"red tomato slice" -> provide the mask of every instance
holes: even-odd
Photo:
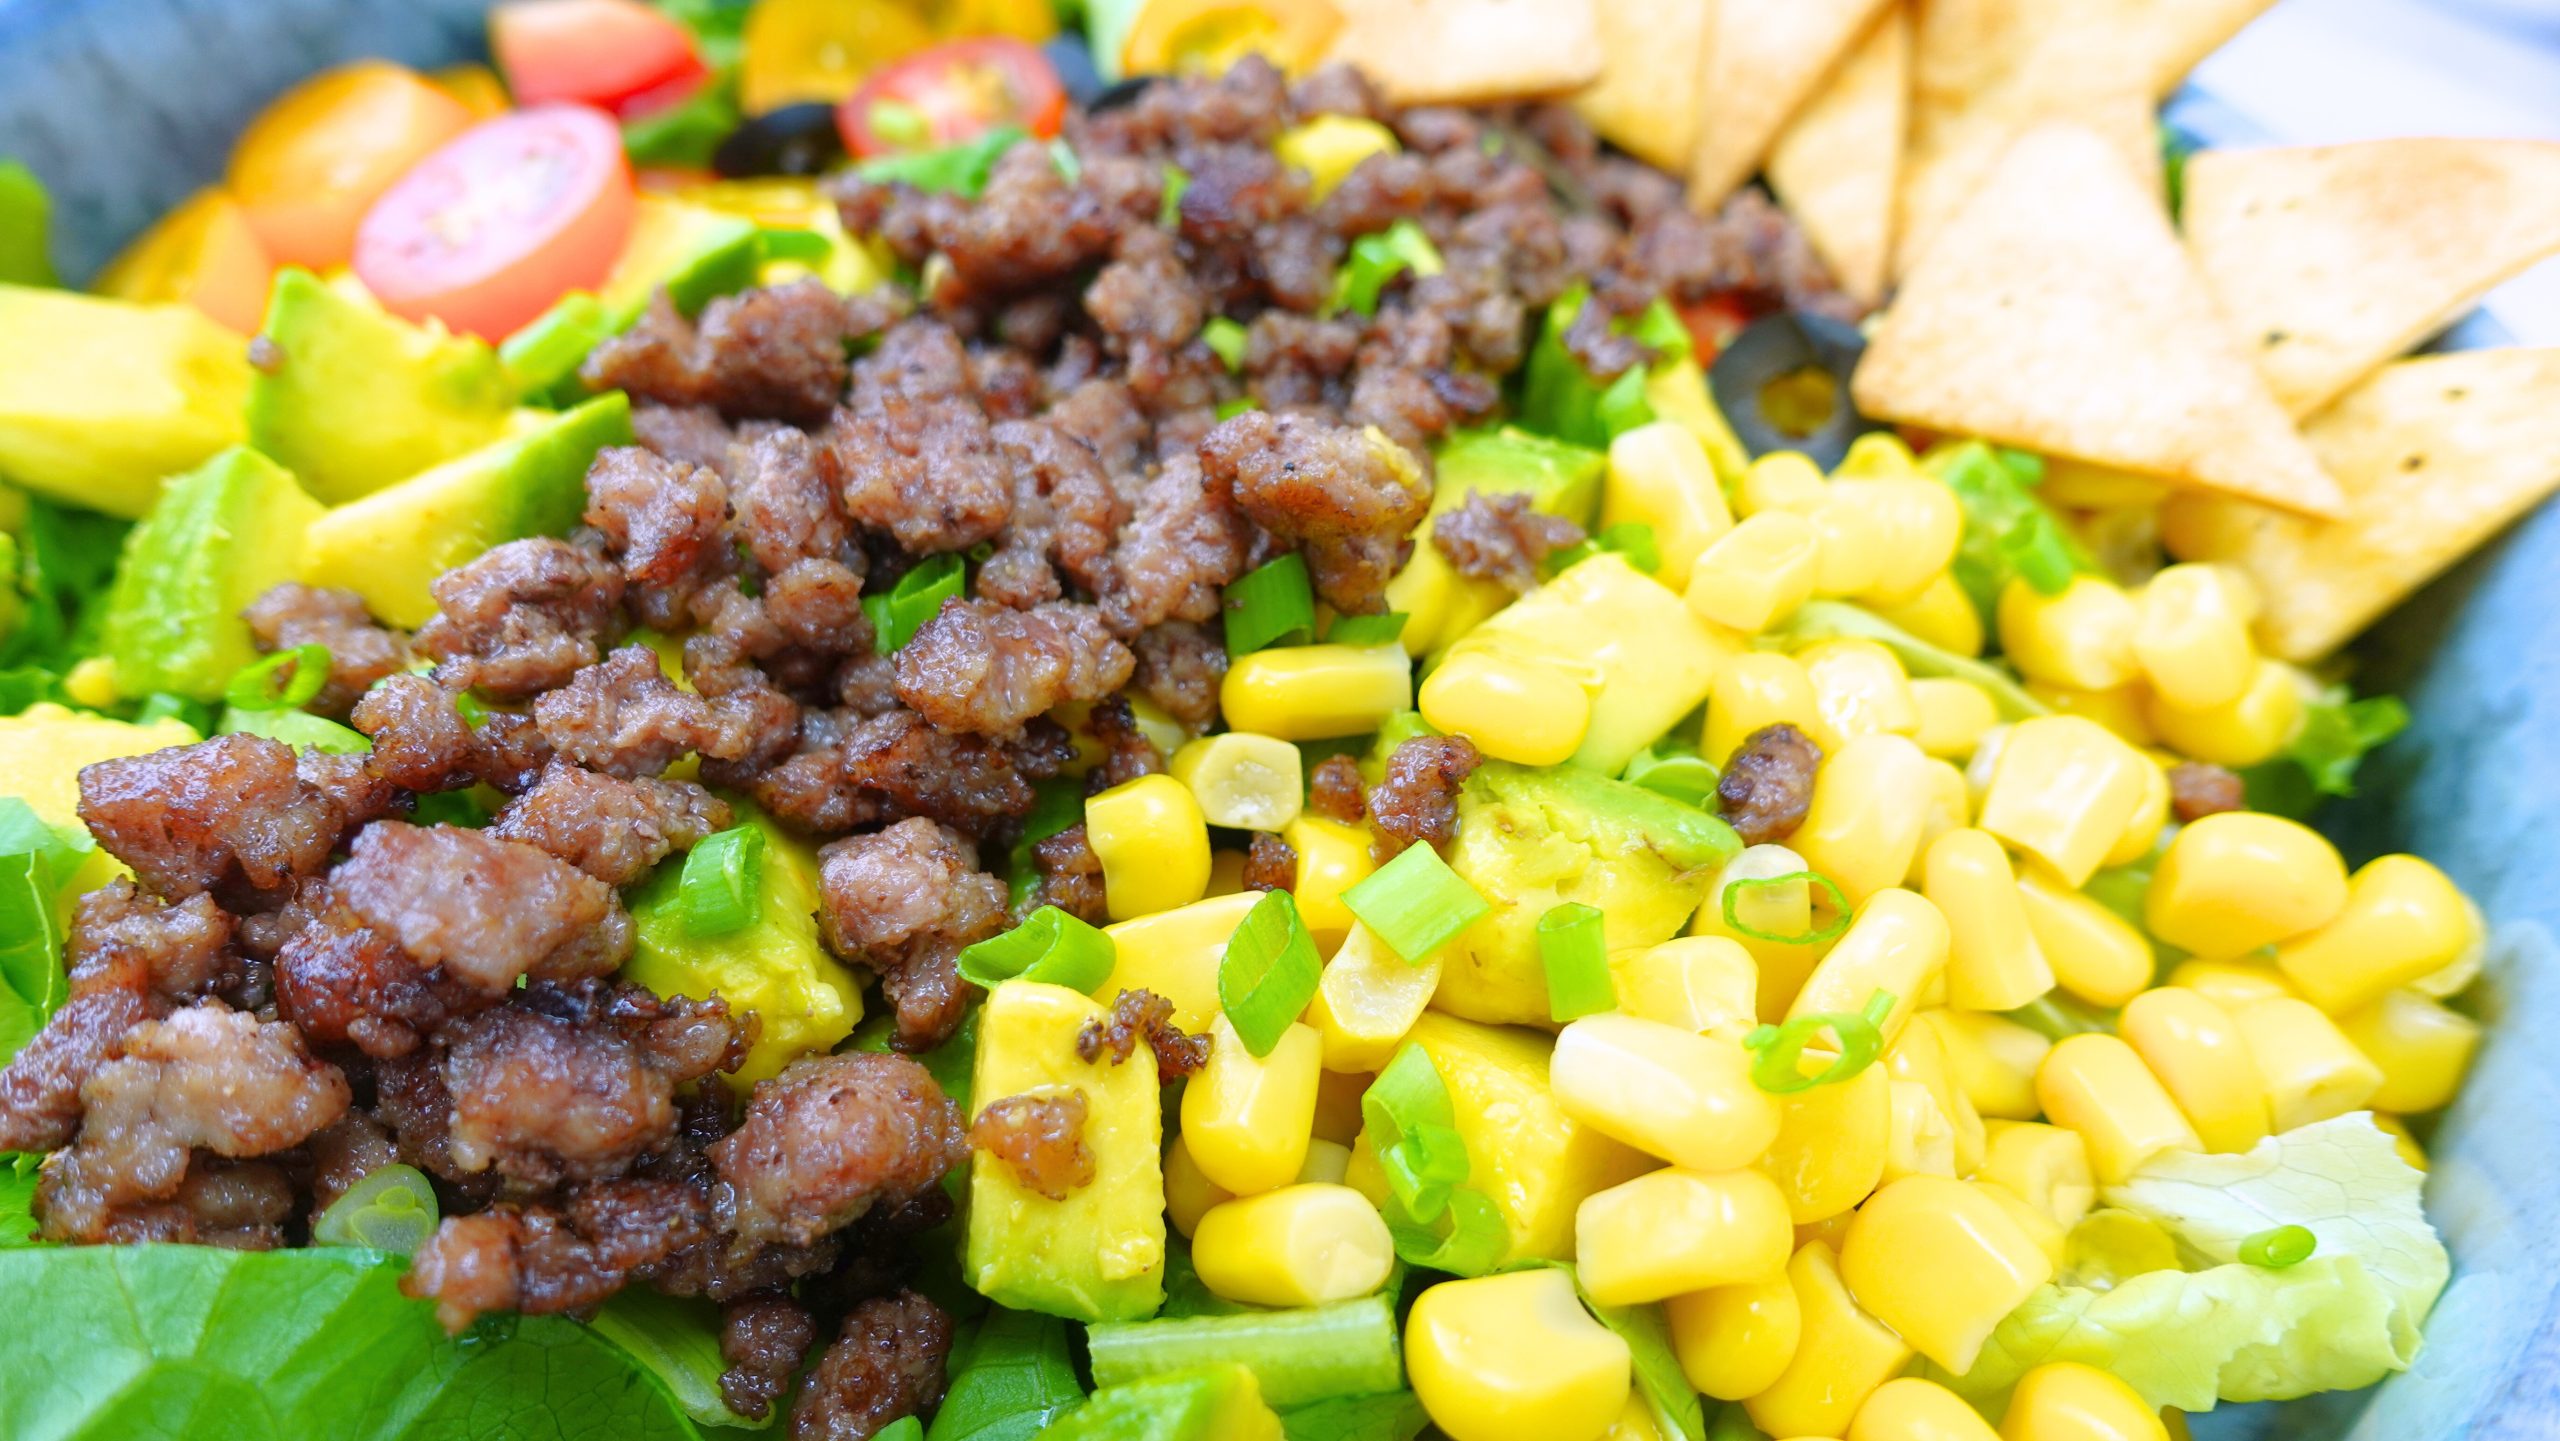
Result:
[[[515,0],[489,12],[491,53],[520,106],[565,101],[595,105],[625,117],[659,107],[688,92],[707,72],[690,33],[681,23],[638,0]]]
[[[1053,67],[1037,48],[1008,37],[984,37],[936,45],[878,71],[839,107],[838,124],[850,151],[858,158],[941,147],[975,138],[998,125],[1013,124],[1042,139],[1057,135],[1063,122],[1068,97]]]
[[[615,121],[597,109],[548,104],[483,122],[426,158],[375,203],[357,232],[353,264],[357,277],[393,312],[412,319],[435,318],[457,330],[500,339],[534,318],[569,290],[600,285],[623,250],[635,209],[634,184]]]

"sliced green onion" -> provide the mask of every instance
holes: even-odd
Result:
[[[465,691],[454,694],[454,706],[457,713],[469,728],[476,730],[485,725],[489,713],[487,707],[472,693]]]
[[[1016,927],[963,949],[956,961],[961,977],[986,989],[1014,978],[1063,986],[1087,994],[1108,980],[1116,963],[1116,949],[1111,939],[1098,929],[1055,906],[1042,906]]]
[[[1536,924],[1536,938],[1545,973],[1551,1019],[1560,1023],[1615,1009],[1617,1003],[1604,934],[1605,916],[1598,908],[1576,902],[1564,902],[1549,909]]]
[[[1772,1094],[1791,1094],[1852,1079],[1875,1061],[1883,1046],[1881,1026],[1898,1002],[1890,992],[1875,990],[1860,1013],[1820,1013],[1794,1018],[1781,1025],[1761,1025],[1744,1038],[1744,1046],[1756,1053],[1751,1077],[1759,1088]],[[1824,1030],[1832,1033],[1838,1044],[1838,1057],[1821,1072],[1807,1077],[1800,1068],[1803,1052]]]
[[[1258,404],[1251,396],[1238,396],[1219,403],[1216,407],[1214,413],[1217,420],[1222,421],[1260,409]]]
[[[436,1231],[440,1216],[434,1191],[425,1174],[410,1166],[396,1163],[375,1167],[330,1205],[312,1223],[312,1240],[318,1245],[359,1247],[404,1254],[412,1253]]]
[[[519,328],[500,345],[498,352],[501,366],[520,394],[529,398],[549,395],[565,386],[588,354],[616,328],[602,300],[586,291],[571,291],[532,321]]]
[[[1388,612],[1375,615],[1341,615],[1334,619],[1325,635],[1326,643],[1354,646],[1374,646],[1395,643],[1401,639],[1409,618],[1405,612]]]
[[[1363,1125],[1397,1207],[1419,1224],[1436,1220],[1448,1204],[1450,1191],[1468,1177],[1469,1164],[1464,1142],[1456,1130],[1454,1108],[1443,1078],[1421,1045],[1408,1042],[1378,1075],[1360,1099]]]
[[[1509,1234],[1499,1212],[1490,1199],[1475,1189],[1460,1187],[1449,1194],[1444,1221],[1429,1227],[1391,1221],[1388,1229],[1398,1257],[1414,1267],[1465,1277],[1486,1275],[1499,1266],[1508,1248]]]
[[[1392,1391],[1402,1384],[1396,1316],[1389,1296],[1377,1295],[1312,1307],[1094,1325],[1086,1332],[1095,1385],[1107,1386],[1204,1365],[1234,1362],[1254,1371],[1266,1403],[1286,1407],[1330,1398]]]
[[[1342,894],[1344,905],[1400,957],[1416,966],[1490,910],[1489,904],[1427,844],[1412,845]]]
[[[1048,148],[1053,166],[1064,181],[1071,186],[1079,183],[1084,173],[1080,158],[1064,136],[1050,140]]]
[[[1175,229],[1179,227],[1182,201],[1192,179],[1186,169],[1168,163],[1164,168],[1164,180],[1160,198],[1157,222],[1161,229]]]
[[[1720,913],[1728,930],[1751,939],[1780,944],[1818,944],[1836,938],[1848,928],[1852,910],[1842,889],[1829,878],[1815,871],[1807,870],[1774,877],[1737,880],[1723,887]],[[1776,887],[1800,883],[1818,889],[1827,896],[1831,919],[1812,931],[1793,935],[1763,930],[1741,920],[1738,907],[1750,896]]]
[[[365,754],[371,750],[371,740],[359,732],[331,720],[296,709],[244,709],[227,707],[216,729],[219,734],[255,734],[285,743],[299,750],[314,750],[334,754]]]
[[[1020,126],[1006,124],[994,128],[979,137],[934,149],[909,151],[868,160],[854,166],[857,176],[875,183],[903,183],[925,192],[955,194],[975,200],[983,191],[995,165],[1012,146],[1028,136]],[[929,137],[929,132],[917,137],[917,144]]]
[[[1060,776],[1037,784],[1034,801],[1007,856],[1010,897],[1017,910],[1037,887],[1039,879],[1034,852],[1037,844],[1081,822],[1083,814],[1083,792],[1080,778]]]
[[[1409,219],[1400,219],[1384,230],[1364,235],[1353,241],[1337,279],[1332,301],[1333,310],[1351,310],[1363,315],[1373,315],[1386,284],[1407,271],[1419,277],[1437,276],[1446,268],[1442,256],[1419,225]]]
[[[1226,316],[1213,316],[1203,324],[1199,337],[1218,357],[1231,374],[1242,369],[1248,343],[1248,333],[1242,324]]]
[[[761,911],[761,885],[766,839],[760,827],[749,824],[718,832],[698,842],[683,860],[675,908],[682,927],[692,937],[706,938],[730,934],[756,923]]]
[[[1224,950],[1218,973],[1219,1001],[1228,1022],[1254,1057],[1268,1056],[1316,994],[1323,962],[1288,890],[1266,891],[1248,912]]]
[[[1717,768],[1692,747],[1668,741],[1649,746],[1632,757],[1620,776],[1626,782],[1703,808],[1714,795],[1720,778]]]
[[[873,1441],[925,1441],[925,1431],[922,1422],[914,1414],[898,1418],[874,1434]]]
[[[1312,634],[1314,618],[1313,595],[1305,560],[1293,551],[1242,575],[1222,590],[1226,646],[1230,656],[1241,656],[1282,642],[1295,635],[1301,639]]]
[[[2310,1229],[2299,1225],[2286,1225],[2255,1233],[2243,1239],[2237,1249],[2238,1260],[2253,1266],[2268,1269],[2288,1268],[2310,1258],[2317,1249],[2317,1237]]]
[[[329,680],[332,658],[326,646],[310,644],[276,652],[239,670],[229,682],[224,698],[229,705],[246,710],[295,710],[319,694]]]
[[[965,558],[953,552],[928,557],[902,575],[886,594],[862,597],[862,608],[875,629],[875,651],[889,656],[904,646],[922,626],[938,614],[946,600],[961,597],[967,583]]]

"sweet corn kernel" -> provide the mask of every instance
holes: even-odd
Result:
[[[2070,1234],[2049,1215],[2030,1205],[2003,1186],[1989,1183],[1977,1175],[1967,1178],[1987,1197],[2003,1209],[2058,1271],[2065,1264],[2071,1245]]]
[[[1113,975],[1093,994],[1107,1006],[1123,991],[1146,989],[1172,1002],[1174,1024],[1195,1033],[1206,1029],[1219,1010],[1217,975],[1226,947],[1245,916],[1261,898],[1258,892],[1214,897],[1106,927],[1115,946]]]
[[[2051,505],[2091,510],[2156,507],[2176,492],[2156,477],[2058,458],[2047,458],[2039,493]]]
[[[2327,1015],[2305,1001],[2273,998],[2240,1008],[2233,1018],[2266,1086],[2276,1130],[2285,1131],[2365,1107],[2379,1091],[2385,1079],[2379,1066],[2356,1047]]]
[[[1785,722],[1811,734],[1819,725],[1817,702],[1809,677],[1794,658],[1773,652],[1750,652],[1735,657],[1720,668],[1712,680],[1701,747],[1708,759],[1721,767],[1750,734],[1768,725]]]
[[[2179,564],[2155,573],[2137,597],[2138,622],[2132,637],[2133,652],[2153,691],[2168,705],[2192,712],[2229,704],[2249,687],[2258,658],[2249,633],[2249,619],[2230,591],[2225,571],[2212,565]]]
[[[2301,721],[2302,700],[2300,675],[2283,662],[2261,657],[2253,672],[2249,686],[2232,700],[2218,706],[2196,710],[2180,709],[2154,694],[2145,711],[2151,728],[2163,743],[2194,759],[2235,768],[2251,767],[2272,757],[2292,739]]]
[[[1752,461],[1736,487],[1735,508],[1744,517],[1771,511],[1788,511],[1807,515],[1821,506],[1829,492],[1829,483],[1810,459],[1797,451],[1773,451]]]
[[[2032,1369],[2018,1383],[1999,1432],[2003,1441],[2169,1441],[2165,1423],[2129,1385],[2104,1371],[2074,1362],[2053,1362]]]
[[[1575,1214],[1576,1259],[1582,1286],[1593,1301],[1603,1305],[1638,1304],[1689,1291],[1762,1279],[1782,1272],[1793,1242],[1786,1198],[1767,1176],[1753,1169],[1705,1173],[1674,1167],[1649,1173],[1586,1197]]]
[[[1363,1126],[1360,1100],[1374,1079],[1374,1073],[1342,1072],[1327,1069],[1320,1075],[1317,1110],[1312,1125],[1312,1133],[1317,1141],[1349,1146]]]
[[[2411,988],[2436,999],[2452,998],[2467,989],[2478,977],[2485,963],[2488,950],[2488,936],[2486,918],[2475,903],[2466,894],[2463,898],[2463,909],[2468,921],[2469,940],[2455,960],[2440,970],[2411,982]]]
[[[1919,853],[1922,828],[1936,782],[1927,757],[1906,736],[1888,734],[1857,737],[1829,756],[1817,772],[1807,816],[1789,842],[1808,864],[1837,883],[1853,904],[1904,881]]]
[[[1376,866],[1370,847],[1372,837],[1365,825],[1350,825],[1304,811],[1280,832],[1296,855],[1293,894],[1302,920],[1321,946],[1344,938],[1356,922],[1341,895],[1372,873]]]
[[[1602,1441],[1665,1441],[1662,1429],[1657,1425],[1653,1409],[1641,1392],[1633,1392],[1608,1430],[1603,1433]]]
[[[1411,965],[1396,955],[1366,927],[1355,923],[1325,968],[1306,1017],[1319,1038],[1323,1068],[1332,1072],[1374,1073],[1391,1060],[1438,987],[1442,964],[1436,957]]]
[[[1798,1249],[1817,1241],[1831,1248],[1835,1254],[1855,1216],[1854,1210],[1847,1210],[1815,1222],[1800,1224],[1795,1228],[1795,1243]]]
[[[2297,995],[2280,972],[2270,965],[2252,961],[2218,960],[2190,957],[2172,969],[2165,983],[2195,991],[2229,1012],[2253,1001]]]
[[[1896,1000],[1880,1029],[1888,1046],[1894,1043],[1919,1005],[1921,994],[1945,966],[1949,950],[1949,926],[1936,907],[1917,894],[1896,888],[1877,891],[1859,906],[1848,929],[1812,973],[1788,1010],[1789,1018],[1820,1013],[1858,1013],[1877,989],[1891,994]]]
[[[2297,822],[2257,812],[2237,811],[2209,815],[2183,828],[2164,851],[2146,900],[2145,923],[2150,933],[2169,945],[2198,954],[2232,956],[2310,932],[2338,917],[2347,904],[2349,886],[2343,861],[2329,841]]]
[[[1929,757],[1923,767],[1926,783],[1918,847],[1902,884],[1915,889],[1924,884],[1927,850],[1946,834],[1970,827],[1973,817],[1972,797],[1965,771],[1948,761]]]
[[[1951,938],[1946,975],[1949,1005],[1971,1011],[2013,1010],[2042,996],[2055,985],[2055,975],[2031,931],[2015,872],[1997,839],[1983,830],[1961,829],[1948,832],[1930,845],[1924,861],[1923,895],[1945,916]]]
[[[2402,1114],[2428,1113],[2448,1103],[2458,1089],[2481,1036],[2478,1023],[2410,989],[2393,990],[2362,1010],[2340,1018],[2340,1029],[2350,1041],[2382,1071],[2383,1082],[2370,1101],[2379,1109]]]
[[[1905,1377],[1885,1383],[1860,1407],[1847,1433],[1847,1441],[1998,1441],[1997,1434],[1975,1409],[1947,1388],[1922,1378]]]
[[[2173,986],[2144,991],[2125,1006],[2117,1029],[2173,1097],[2208,1151],[2244,1152],[2270,1133],[2267,1088],[2231,1015],[2200,994]]]
[[[1313,1027],[1290,1024],[1267,1056],[1255,1057],[1222,1014],[1212,1023],[1209,1059],[1185,1087],[1181,1102],[1182,1132],[1194,1163],[1215,1185],[1237,1196],[1257,1194],[1289,1184],[1303,1167],[1312,1128],[1320,1066],[1320,1041]]]
[[[1219,1187],[1205,1175],[1193,1157],[1184,1137],[1177,1135],[1166,1152],[1163,1164],[1163,1182],[1168,1216],[1176,1230],[1187,1239],[1194,1235],[1200,1218],[1216,1206],[1235,1199],[1234,1194]]]
[[[1852,737],[1875,734],[1916,735],[1920,719],[1905,670],[1891,652],[1876,642],[1860,639],[1836,639],[1818,642],[1795,653],[1813,689],[1819,726],[1813,737],[1829,755],[1836,752]]]
[[[2052,1043],[2041,1034],[2006,1018],[1978,1011],[1939,1008],[1923,1012],[1920,1019],[1934,1026],[1947,1053],[1949,1066],[1971,1105],[1982,1117],[2025,1121],[2039,1114],[2032,1078]]]
[[[1107,911],[1112,920],[1124,920],[1175,909],[1201,899],[1208,885],[1211,857],[1205,818],[1189,790],[1169,775],[1144,776],[1086,799],[1085,820],[1088,842],[1102,867]]]
[[[1630,1015],[1607,1013],[1583,1018],[1566,1025],[1556,1040],[1550,1063],[1550,1084],[1559,1106],[1573,1119],[1675,1165],[1703,1172],[1718,1172],[1749,1165],[1760,1158],[1778,1134],[1778,1099],[1752,1082],[1752,1058],[1735,1039],[1702,1035]]]
[[[1910,691],[1919,723],[1914,735],[1924,752],[1933,757],[1961,760],[1972,756],[1982,737],[2000,722],[1996,704],[1986,692],[1970,682],[1951,678],[1922,677],[1911,680]]]
[[[1724,920],[1724,904],[1729,888],[1744,880],[1771,881],[1800,874],[1807,869],[1803,858],[1783,845],[1763,844],[1747,847],[1723,868],[1689,928],[1692,936],[1727,940],[1742,947],[1757,967],[1756,1014],[1763,1020],[1780,1020],[1804,981],[1829,947],[1830,942],[1791,942],[1764,939],[1734,930]],[[1735,895],[1737,919],[1746,927],[1774,936],[1806,936],[1817,929],[1812,886],[1800,880],[1780,885],[1766,885]]]
[[[1773,1437],[1842,1436],[1866,1398],[1904,1369],[1914,1353],[1900,1336],[1861,1309],[1844,1285],[1836,1256],[1829,1246],[1815,1241],[1799,1249],[1787,1268],[1802,1314],[1801,1337],[1790,1364],[1773,1384],[1744,1401],[1745,1412],[1763,1432]]]
[[[1454,650],[1420,686],[1419,705],[1424,718],[1441,733],[1466,735],[1488,756],[1527,765],[1561,765],[1581,746],[1591,723],[1591,699],[1579,677],[1541,659],[1489,646],[1465,645]]]
[[[2004,1188],[2066,1232],[2090,1212],[2097,1193],[2086,1141],[2073,1129],[2037,1122],[1995,1121],[1987,1123],[1985,1160],[1975,1179]]]
[[[2473,924],[2466,900],[2442,871],[2413,855],[2386,855],[2370,862],[2349,877],[2345,907],[2321,928],[2282,943],[2276,949],[2275,964],[2303,997],[2335,1016],[2364,1007],[2390,991],[2442,970],[2462,954],[2473,938]]]
[[[1928,1089],[1949,1127],[1953,1149],[1953,1174],[1970,1175],[1980,1166],[1985,1142],[1985,1126],[1957,1079],[1938,1031],[1933,1025],[1916,1024],[1907,1028],[1897,1042],[1883,1053],[1882,1062],[1892,1079],[1917,1083]]]
[[[2008,731],[1981,806],[1980,828],[2045,862],[2072,889],[2086,883],[2118,841],[2144,801],[2147,772],[2159,769],[2146,756],[2096,723],[2077,716],[2045,716],[2022,721]]]
[[[1690,1384],[1711,1399],[1734,1401],[1753,1395],[1773,1384],[1795,1356],[1803,1320],[1793,1284],[1784,1270],[1772,1277],[1673,1296],[1664,1303],[1672,1347]]]
[[[1150,741],[1161,755],[1170,756],[1176,753],[1193,738],[1190,728],[1143,696],[1131,694],[1128,698],[1132,719],[1138,731]]]
[[[1248,853],[1236,850],[1213,850],[1210,878],[1204,892],[1204,899],[1237,894],[1245,890],[1243,879]]]
[[[1861,435],[1852,442],[1833,471],[1833,478],[1843,480],[1869,480],[1922,477],[1928,476],[1907,443],[1890,431],[1878,430]]]
[[[2147,687],[2138,682],[2103,690],[2084,690],[2032,679],[2024,686],[2031,696],[2048,706],[2054,713],[2080,716],[2094,721],[2133,746],[2151,746],[2157,742],[2147,714],[2152,697]]]
[[[1307,1147],[1306,1157],[1293,1180],[1298,1183],[1344,1184],[1349,1171],[1350,1149],[1348,1144],[1311,1137]]]
[[[1171,775],[1191,791],[1205,819],[1212,825],[1277,833],[1301,812],[1305,787],[1302,756],[1294,745],[1271,736],[1232,731],[1190,741],[1173,753],[1168,769]]]
[[[1818,1222],[1847,1212],[1877,1187],[1891,1142],[1892,1111],[1890,1079],[1883,1069],[1871,1065],[1848,1081],[1815,1087],[1780,1098],[1780,1131],[1758,1165],[1786,1195],[1791,1218],[1798,1226]]]
[[[2147,858],[2156,847],[2169,821],[2172,796],[2166,769],[2157,763],[2145,768],[2143,798],[2126,827],[2102,862],[2102,869],[2135,864]]]
[[[2062,988],[2096,1006],[2121,1006],[2152,983],[2156,967],[2154,953],[2138,928],[2095,900],[2060,885],[2031,865],[2019,878],[2019,892],[2030,928]]]
[[[1229,726],[1294,742],[1368,734],[1397,712],[1413,709],[1412,663],[1400,644],[1361,647],[1322,644],[1263,649],[1233,660],[1221,684],[1221,709]]]
[[[1997,600],[1995,622],[2004,654],[2027,676],[2080,690],[2102,691],[2129,683],[2140,674],[2132,645],[2138,619],[2134,602],[2120,587],[2092,575],[2076,575],[2061,593],[2048,596],[2023,579],[2012,579]]]
[[[1758,634],[1788,617],[1811,596],[1819,554],[1818,539],[1809,521],[1791,510],[1770,510],[1751,516],[1721,535],[1700,554],[1687,575],[1685,602],[1707,621],[1747,634]]]
[[[1749,952],[1739,942],[1718,936],[1685,936],[1642,949],[1612,952],[1610,963],[1620,1012],[1696,1034],[1717,1034],[1738,1040],[1757,1024],[1757,967]]]
[[[1888,1083],[1889,1113],[1888,1140],[1880,1179],[1885,1186],[1912,1175],[1952,1178],[1957,1174],[1955,1129],[1936,1092],[1916,1081],[1892,1079]]]
[[[2056,1043],[2037,1073],[2037,1092],[2047,1117],[2079,1133],[2087,1146],[2092,1171],[2102,1185],[2120,1184],[2152,1156],[2169,1149],[2202,1150],[2202,1143],[2164,1086],[2126,1042],[2109,1034],[2083,1034]]]
[[[1454,1441],[1598,1441],[1621,1412],[1631,1392],[1632,1362],[1628,1344],[1585,1312],[1570,1278],[1558,1270],[1538,1269],[1439,1283],[1418,1296],[1405,1325],[1407,1375],[1433,1423]]]
[[[2404,1121],[2397,1116],[2376,1112],[2373,1117],[2376,1126],[2393,1140],[2395,1151],[2399,1158],[2414,1169],[2423,1173],[2429,1169],[2428,1157]]]
[[[1322,114],[1284,131],[1272,145],[1281,163],[1309,174],[1313,199],[1320,201],[1361,163],[1375,154],[1396,154],[1401,148],[1393,132],[1373,119],[1336,114]]]
[[[1193,1262],[1202,1282],[1215,1295],[1244,1304],[1279,1307],[1310,1306],[1372,1294],[1384,1283],[1395,1262],[1392,1241],[1382,1216],[1366,1198],[1347,1186],[1307,1182],[1221,1203],[1199,1218],[1193,1239]]]
[[[63,691],[75,704],[92,709],[103,710],[114,706],[119,698],[116,666],[112,657],[92,656],[78,661],[63,678]]]
[[[1914,601],[1945,571],[1955,556],[1963,531],[1963,513],[1951,489],[1938,480],[1913,476],[1867,480],[1841,479],[1833,482],[1831,504],[1859,507],[1889,540],[1875,574],[1861,594],[1890,604]]]
[[[1900,539],[1888,528],[1887,519],[1846,488],[1835,484],[1807,517],[1817,537],[1815,595],[1830,597],[1855,597],[1878,587],[1894,559]]]
[[[1979,656],[1987,639],[1981,615],[1952,573],[1942,572],[1911,599],[1899,604],[1870,603],[1877,614],[1923,641],[1962,656]]]
[[[1610,442],[1607,480],[1600,516],[1601,527],[1636,521],[1652,527],[1659,558],[1656,578],[1677,591],[1689,585],[1696,559],[1735,525],[1703,444],[1689,431],[1675,422],[1657,421],[1621,433]]]
[[[1687,357],[1668,363],[1657,362],[1645,376],[1644,400],[1657,418],[1681,425],[1698,438],[1705,449],[1722,485],[1736,485],[1752,461],[1711,397],[1702,368],[1694,357]]]

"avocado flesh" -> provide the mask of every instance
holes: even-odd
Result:
[[[1449,853],[1451,867],[1491,904],[1490,911],[1441,952],[1445,971],[1432,1005],[1458,1016],[1494,1023],[1552,1024],[1535,926],[1549,908],[1569,900],[1602,910],[1607,946],[1612,951],[1653,945],[1673,937],[1704,901],[1717,870],[1742,847],[1728,824],[1678,800],[1594,772],[1572,767],[1533,768],[1489,761],[1470,776],[1459,794],[1459,834]]]
[[[296,578],[303,540],[323,509],[276,463],[255,451],[235,446],[172,482],[148,515],[128,535],[105,612],[102,650],[113,661],[116,689],[127,697],[166,692],[205,702],[221,698],[235,672],[259,658],[241,611],[273,585]]]
[[[190,470],[243,438],[242,409],[251,376],[243,339],[188,305],[132,303],[57,290],[0,285],[0,375],[0,474],[27,489],[67,503],[132,519],[149,512],[168,478]]]
[[[1284,1431],[1276,1414],[1263,1402],[1252,1372],[1239,1364],[1228,1363],[1163,1374],[1097,1390],[1084,1404],[1038,1432],[1038,1441],[1281,1441]]]
[[[1602,453],[1510,427],[1453,433],[1435,451],[1434,492],[1430,515],[1416,535],[1413,554],[1385,592],[1389,608],[1409,615],[1403,639],[1409,653],[1420,657],[1440,651],[1512,600],[1511,593],[1495,581],[1461,576],[1431,541],[1432,520],[1463,505],[1471,494],[1528,494],[1534,509],[1587,526],[1598,503],[1607,458]]]

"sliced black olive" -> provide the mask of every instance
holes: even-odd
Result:
[[[1751,323],[1719,353],[1708,372],[1714,399],[1750,456],[1782,451],[1801,451],[1827,472],[1839,464],[1857,436],[1883,427],[1857,414],[1850,396],[1851,377],[1864,348],[1864,337],[1855,326],[1826,316],[1784,311]]]
[[[1052,38],[1040,48],[1057,73],[1071,100],[1076,104],[1090,106],[1105,88],[1087,42],[1080,34],[1062,33]]]
[[[748,119],[720,143],[711,156],[715,173],[728,178],[819,175],[843,157],[844,151],[834,106],[820,101],[785,106]]]

